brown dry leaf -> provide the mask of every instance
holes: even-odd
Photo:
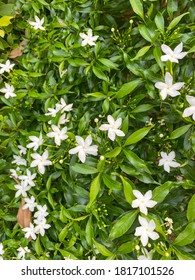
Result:
[[[23,53],[24,46],[28,44],[28,40],[23,40],[19,45],[19,46],[11,51],[9,55],[9,58],[15,58],[22,55]]]
[[[32,219],[32,212],[28,209],[22,209],[22,207],[23,207],[25,203],[24,198],[22,198],[21,204],[18,210],[17,217],[17,221],[21,228],[29,227],[30,225],[30,223]]]

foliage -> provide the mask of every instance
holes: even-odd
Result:
[[[3,27],[5,31],[4,38],[0,38],[1,64],[9,60],[15,65],[11,70],[0,75],[0,89],[4,88],[6,83],[14,87],[15,97],[6,98],[2,91],[0,98],[0,239],[4,249],[3,259],[18,259],[18,247],[27,247],[31,250],[25,254],[25,259],[87,259],[94,256],[98,259],[136,259],[143,254],[143,244],[135,232],[140,225],[138,219],[140,215],[148,221],[154,220],[159,237],[155,240],[149,239],[146,249],[153,251],[153,259],[194,259],[195,251],[195,234],[194,161],[195,143],[194,120],[191,116],[184,117],[183,112],[189,105],[186,96],[195,96],[194,54],[195,8],[193,1],[179,0],[164,1],[164,0],[137,1],[129,0],[35,0],[15,0],[1,2],[2,12],[0,16],[12,17],[10,25]],[[50,226],[43,234],[39,233],[35,240],[28,239],[17,221],[17,214],[21,204],[22,195],[16,196],[16,184],[21,184],[19,176],[26,175],[27,168],[33,174],[37,173],[33,186],[27,191],[28,197],[34,196],[37,204],[47,206],[47,222]],[[158,81],[164,83],[166,71],[172,75],[174,83],[185,83],[176,97],[168,95],[164,101],[155,85]],[[131,206],[135,198],[135,189],[145,194],[148,190],[152,190],[152,199],[158,203],[149,209],[147,216]],[[83,163],[78,153],[69,154],[70,150],[78,146],[77,135],[85,139],[91,134],[92,144],[98,148],[97,155],[89,150]],[[161,47],[164,43],[173,50],[182,42],[185,55],[178,63],[160,60],[163,53]],[[115,121],[121,118],[121,126],[116,128],[126,135],[117,137],[112,142],[107,131],[100,128],[107,123],[109,114]],[[166,172],[160,163],[163,153],[168,153],[175,151],[175,161],[180,165]],[[53,126],[67,127],[66,138],[58,144],[47,134],[53,131]],[[47,160],[51,162],[42,171],[32,164],[35,154],[43,155],[46,150],[49,156]],[[20,145],[26,148],[31,141],[29,137],[33,136],[40,137],[41,133],[44,142],[37,149],[27,148],[26,154],[21,152]],[[96,37],[93,45],[82,46],[81,33],[87,34],[90,28]],[[45,18],[42,25],[45,30],[35,29],[29,22],[34,22],[37,15],[39,19]],[[26,160],[26,165],[18,165],[15,156],[20,156]],[[67,120],[64,124],[61,118],[64,112]],[[49,109],[57,110],[52,117]],[[10,7],[11,14],[7,13],[6,7]],[[14,169],[16,173],[11,175],[10,169]]]

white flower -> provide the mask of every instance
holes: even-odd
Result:
[[[138,219],[141,226],[136,228],[135,236],[140,236],[141,242],[143,246],[146,246],[148,242],[148,239],[151,238],[153,240],[155,240],[159,238],[159,234],[155,232],[154,231],[154,230],[156,226],[155,222],[152,220],[149,221],[149,222],[144,218],[140,216],[139,215]]]
[[[41,205],[37,205],[37,207],[38,211],[36,213],[35,211],[34,217],[38,219],[39,220],[41,220],[46,217],[49,213],[47,211],[47,206],[46,205],[42,206]]]
[[[6,83],[5,82],[5,87],[1,89],[0,88],[0,92],[5,93],[5,98],[7,99],[11,97],[15,97],[16,95],[14,92],[14,87],[13,86]]]
[[[94,145],[90,146],[92,142],[92,138],[89,134],[85,140],[81,137],[80,136],[76,136],[76,141],[78,145],[74,148],[70,150],[69,151],[70,154],[74,154],[78,153],[78,156],[82,163],[84,163],[86,160],[86,155],[89,154],[97,156],[97,152],[98,148],[97,145]]]
[[[24,197],[28,196],[27,195],[27,191],[30,190],[31,187],[27,185],[27,182],[23,181],[21,181],[20,184],[15,185],[14,187],[18,190],[15,195],[16,198],[20,196],[21,195]]]
[[[39,137],[33,136],[29,136],[29,138],[32,142],[30,143],[25,147],[29,148],[33,148],[34,151],[36,151],[39,147],[40,146],[43,144],[42,134],[41,132]]]
[[[0,255],[3,255],[4,254],[3,245],[4,244],[0,243]]]
[[[20,247],[17,249],[18,253],[17,258],[19,259],[23,259],[24,260],[25,259],[25,255],[26,253],[30,253],[30,249],[26,246],[27,247],[22,248],[24,247]]]
[[[12,178],[13,177],[18,178],[17,170],[13,169],[10,169],[11,174],[10,177]]]
[[[160,153],[162,158],[159,161],[159,166],[163,166],[162,165],[164,166],[164,170],[168,172],[169,174],[170,170],[170,167],[174,167],[175,168],[180,166],[180,164],[176,162],[175,163],[174,157],[175,159],[175,153],[176,152],[172,151],[168,154],[164,152],[162,152]]]
[[[176,46],[174,50],[173,50],[168,46],[164,44],[161,45],[161,47],[162,51],[166,54],[162,56],[161,55],[161,60],[164,61],[168,61],[168,60],[172,62],[178,63],[179,62],[178,59],[180,59],[184,58],[187,54],[187,52],[182,52],[183,47],[183,43],[181,42],[180,44]]]
[[[141,195],[143,194],[141,192],[137,190],[133,190],[133,192],[134,196],[138,199],[133,200],[132,203],[132,207],[135,208],[139,207],[140,211],[141,212],[146,215],[148,214],[148,210],[147,207],[150,208],[154,207],[157,203],[156,201],[152,200],[151,201],[152,196],[152,192],[151,190],[147,191],[145,195]]]
[[[29,21],[29,23],[35,30],[40,29],[40,30],[44,30],[46,29],[42,26],[44,22],[44,18],[43,18],[40,20],[38,16],[35,16],[35,22]]]
[[[51,114],[52,117],[56,117],[57,112],[58,114],[59,109],[49,108],[48,109],[49,113],[45,113],[46,116],[50,116]]]
[[[82,46],[86,46],[87,44],[91,46],[96,45],[95,41],[97,40],[99,36],[93,36],[92,31],[92,29],[88,29],[87,35],[83,33],[79,33],[80,37],[83,39],[82,42]]]
[[[46,219],[44,218],[40,219],[42,220],[38,219],[34,220],[35,224],[37,224],[35,227],[35,231],[38,235],[39,232],[41,236],[44,236],[45,234],[45,229],[47,229],[51,227],[52,226],[46,223]]]
[[[47,136],[50,137],[54,138],[55,140],[56,145],[60,146],[61,144],[61,140],[64,140],[68,138],[67,134],[66,136],[67,128],[68,127],[64,127],[61,131],[58,126],[54,125],[52,125],[52,129],[53,131],[48,133]]]
[[[25,165],[26,167],[27,163],[25,159],[24,159],[20,156],[13,155],[14,159],[12,162],[12,163],[16,163],[18,165]]]
[[[67,122],[69,122],[69,119],[66,118],[66,114],[62,114],[64,115],[61,115],[58,122],[58,126],[59,126]]]
[[[51,164],[53,163],[49,160],[48,159],[48,155],[49,157],[48,151],[45,151],[42,155],[42,157],[40,154],[36,153],[31,154],[31,157],[34,159],[31,164],[30,167],[34,167],[38,166],[38,169],[41,174],[44,174],[45,172],[45,166],[53,165]]]
[[[35,186],[35,183],[33,181],[34,178],[35,180],[36,174],[37,173],[31,174],[30,170],[27,169],[26,172],[27,175],[21,175],[20,174],[19,179],[24,180],[27,184],[31,186]]]
[[[142,248],[142,251],[143,255],[140,255],[138,258],[138,260],[152,260],[153,252],[153,251],[152,249],[149,253],[148,250],[146,248]]]
[[[113,117],[110,114],[109,116],[108,114],[107,119],[109,123],[110,124],[105,124],[101,125],[99,129],[103,131],[109,130],[108,131],[108,136],[113,142],[115,139],[116,135],[121,137],[125,136],[124,132],[118,129],[121,125],[122,124],[122,120],[123,119],[119,118],[115,121]]]
[[[182,82],[177,83],[173,84],[173,79],[172,75],[168,72],[166,72],[165,77],[165,83],[161,82],[159,82],[155,83],[155,87],[161,90],[160,93],[162,100],[165,100],[168,94],[169,95],[172,97],[174,97],[180,95],[180,92],[177,90],[180,90],[184,85],[184,83]]]
[[[25,237],[28,238],[33,238],[31,239],[36,240],[36,237],[34,225],[31,223],[30,222],[30,226],[22,229],[25,233]]]
[[[66,104],[65,100],[62,98],[61,97],[60,101],[61,102],[56,104],[56,109],[62,113],[66,111],[67,112],[71,111],[72,109],[73,104],[72,103],[70,104]]]
[[[10,71],[14,66],[16,64],[11,64],[9,60],[7,60],[5,64],[1,64],[0,62],[0,74],[3,74],[5,72],[10,72]]]
[[[18,147],[20,151],[19,150],[20,155],[24,154],[25,156],[26,152],[27,149],[21,145],[18,145]]]
[[[37,203],[35,201],[35,197],[33,196],[30,197],[32,198],[24,198],[25,203],[23,207],[21,208],[24,209],[29,209],[32,213],[34,210],[34,209],[37,205]]]
[[[187,95],[186,98],[188,102],[191,106],[185,109],[182,116],[185,117],[191,116],[192,114],[192,118],[195,122],[195,97]]]

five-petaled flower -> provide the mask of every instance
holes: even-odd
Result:
[[[152,196],[152,191],[150,190],[145,193],[143,196],[141,192],[137,190],[133,190],[133,193],[137,199],[133,200],[132,203],[132,207],[135,208],[139,207],[140,211],[141,212],[146,215],[148,214],[148,209],[146,208],[151,208],[155,206],[158,203],[156,202],[157,201],[151,200]]]
[[[178,63],[180,62],[177,60],[184,58],[187,54],[187,52],[182,52],[183,47],[183,43],[182,42],[173,49],[175,50],[173,50],[168,46],[164,44],[161,45],[161,47],[162,51],[166,54],[162,56],[161,55],[161,60],[164,61],[168,61]]]
[[[19,179],[24,181],[29,185],[33,187],[34,185],[35,187],[35,183],[33,181],[34,178],[35,180],[36,174],[37,173],[31,174],[31,171],[27,169],[26,172],[27,175],[21,175],[20,174]]]
[[[39,17],[35,15],[35,22],[31,21],[29,21],[29,23],[35,30],[40,29],[40,30],[44,30],[46,29],[42,26],[44,22],[44,18],[40,19],[39,18]]]
[[[159,238],[159,234],[155,232],[154,231],[154,230],[156,227],[155,221],[151,220],[149,222],[144,218],[140,216],[139,215],[138,219],[141,226],[136,228],[135,235],[136,236],[140,236],[140,238],[141,242],[144,247],[147,245],[149,237],[150,238],[153,240],[155,240]]]
[[[4,244],[0,243],[0,255],[3,255],[4,254],[3,245]]]
[[[188,102],[191,106],[186,108],[183,113],[182,116],[185,117],[183,118],[188,117],[192,115],[192,118],[195,122],[195,97],[187,95],[186,98]]]
[[[175,161],[175,153],[176,152],[172,151],[168,154],[166,152],[162,152],[160,153],[162,158],[159,161],[159,166],[164,166],[164,170],[168,172],[169,174],[170,170],[170,167],[174,167],[175,168],[180,166],[180,164]]]
[[[37,240],[36,239],[35,227],[34,226],[31,222],[29,227],[26,227],[22,229],[25,233],[25,236],[27,239],[32,238],[33,240]]]
[[[23,207],[21,208],[24,209],[29,209],[32,213],[34,210],[34,209],[37,205],[37,203],[35,201],[35,197],[33,196],[30,197],[32,198],[25,197],[27,198],[24,198],[25,203]]]
[[[47,150],[41,155],[37,153],[35,153],[31,154],[31,156],[34,160],[32,161],[30,166],[32,167],[36,167],[37,166],[40,173],[43,174],[45,173],[45,166],[53,165],[52,164],[52,163],[49,159],[48,161],[48,157],[49,155]]]
[[[116,135],[121,137],[125,136],[124,132],[118,128],[120,127],[122,123],[122,119],[120,118],[119,118],[115,121],[113,117],[110,115],[108,115],[107,118],[109,124],[102,124],[99,128],[100,130],[105,131],[107,130],[108,132],[108,136],[113,142],[115,139]]]
[[[40,133],[39,137],[33,136],[29,136],[29,138],[32,142],[27,145],[26,147],[29,148],[33,148],[34,151],[36,151],[43,143],[42,133]]]
[[[172,75],[168,72],[166,72],[165,77],[165,83],[161,82],[159,82],[155,83],[155,87],[159,89],[160,89],[160,94],[162,98],[162,100],[165,100],[167,96],[168,95],[172,97],[174,97],[180,95],[180,92],[177,90],[180,90],[184,85],[184,83],[182,82],[177,83],[173,84],[173,79]]]
[[[91,145],[92,141],[92,137],[89,134],[85,140],[81,137],[80,136],[76,136],[76,141],[78,145],[74,148],[70,150],[69,151],[70,154],[74,154],[78,153],[78,156],[82,163],[84,163],[86,160],[86,155],[89,154],[97,156],[97,152],[98,148],[97,145]]]
[[[10,60],[7,60],[5,64],[0,63],[0,74],[3,74],[5,72],[10,72],[10,71],[14,66],[16,64],[11,64]]]
[[[44,218],[40,219],[42,220],[38,219],[35,219],[34,222],[36,224],[35,229],[35,233],[38,234],[40,233],[41,236],[44,236],[45,234],[45,229],[47,229],[51,227],[52,226],[46,223],[46,219]]]
[[[52,125],[52,129],[53,131],[48,133],[47,136],[55,139],[55,141],[56,145],[60,146],[61,145],[61,141],[67,139],[68,137],[66,133],[67,131],[67,127],[65,127],[60,130],[60,128],[58,126],[54,125]]]
[[[15,196],[16,198],[20,196],[21,195],[24,197],[28,196],[27,195],[27,191],[30,190],[31,187],[28,185],[26,181],[21,181],[20,184],[18,184],[14,186],[17,190],[17,193],[16,191]]]
[[[26,253],[30,253],[30,249],[26,246],[27,247],[22,248],[24,247],[20,247],[17,249],[18,253],[17,258],[20,259],[24,260],[25,259],[25,255]]]
[[[13,86],[6,83],[5,82],[5,87],[1,89],[0,88],[0,92],[5,93],[5,98],[7,99],[11,97],[15,97],[16,95],[14,92],[14,87]]]
[[[93,36],[92,29],[88,29],[88,30],[87,34],[83,33],[79,33],[80,37],[83,39],[82,42],[82,46],[86,46],[87,44],[91,46],[96,45],[95,41],[97,40],[99,36]]]

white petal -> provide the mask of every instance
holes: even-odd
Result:
[[[166,84],[162,82],[157,82],[156,84],[155,82],[155,87],[162,90],[166,88],[167,88]]]
[[[122,119],[120,118],[118,118],[115,122],[115,127],[118,128],[120,127],[122,123]]]
[[[108,114],[107,119],[109,123],[109,124],[114,126],[115,125],[115,121],[113,117],[110,115],[109,116]]]
[[[99,128],[100,130],[105,131],[110,129],[110,125],[108,124],[102,124]]]
[[[148,235],[145,233],[144,235],[143,233],[140,239],[142,243],[143,246],[145,247],[147,245],[148,241]]]
[[[86,160],[86,155],[85,151],[81,149],[78,153],[78,156],[82,163],[84,163]]]
[[[108,136],[110,139],[110,140],[114,141],[115,139],[115,134],[113,130],[111,129],[109,129],[108,132]]]
[[[164,100],[165,100],[167,96],[167,89],[163,89],[162,91],[161,89],[160,95],[163,101]]]
[[[77,154],[80,150],[81,148],[78,146],[74,148],[70,150],[69,149],[69,154]]]
[[[96,156],[97,154],[98,146],[97,145],[94,145],[90,146],[90,147],[86,149],[87,154],[90,154]]]
[[[159,238],[159,234],[155,232],[151,232],[153,233],[148,233],[148,236],[153,240],[155,240]]]
[[[91,135],[88,135],[86,139],[85,140],[85,145],[86,147],[90,146],[92,142],[92,138]]]
[[[187,94],[186,99],[190,105],[195,106],[195,97],[188,95]]]
[[[140,216],[138,218],[140,224],[144,227],[148,227],[148,223],[146,219]]]
[[[81,146],[85,146],[85,143],[83,138],[79,136],[76,136],[76,142]]]
[[[183,82],[180,82],[173,84],[172,88],[175,90],[179,90],[183,87],[185,83]]]
[[[195,106],[191,106],[191,107],[186,108],[183,113],[182,115],[184,118],[192,115],[195,113]]]
[[[44,174],[45,172],[45,166],[42,164],[38,164],[38,169],[41,174]]]
[[[164,166],[164,170],[168,172],[169,174],[170,170],[170,166],[169,163],[166,163],[165,161]]]
[[[180,44],[176,46],[174,50],[174,54],[176,54],[176,55],[182,52],[183,47],[183,43],[181,42]]]
[[[168,46],[164,44],[162,44],[161,47],[162,50],[165,54],[172,55],[173,53],[172,49]]]
[[[172,75],[168,72],[166,72],[165,77],[165,81],[166,85],[171,86],[172,86],[173,79]]]
[[[137,199],[132,201],[132,206],[131,204],[132,208],[136,208],[140,206],[140,201],[141,200]]]
[[[118,129],[114,129],[113,131],[116,135],[121,137],[125,136],[124,132],[123,131]]]
[[[149,190],[145,193],[144,197],[145,199],[150,200],[152,197],[152,192],[153,191]]]
[[[141,192],[137,190],[133,190],[133,193],[135,197],[139,199],[143,199],[143,196]]]
[[[175,152],[173,151],[171,151],[168,155],[169,160],[173,160],[175,157]]]

